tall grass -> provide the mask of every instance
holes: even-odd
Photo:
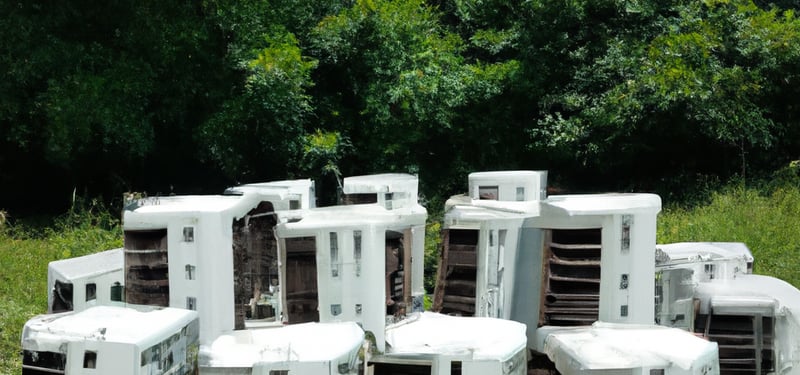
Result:
[[[84,255],[121,246],[122,240],[121,230],[118,220],[96,201],[85,203],[78,203],[66,214],[58,218],[48,227],[34,227],[8,221],[0,226],[0,297],[0,368],[0,374],[9,374],[20,373],[20,336],[23,325],[30,317],[47,312],[47,266],[50,261]]]
[[[744,242],[751,250],[755,258],[754,273],[773,276],[800,287],[800,189],[795,183],[787,183],[782,186],[752,187],[745,187],[735,182],[720,191],[712,193],[708,203],[690,207],[680,206],[666,207],[659,218],[657,239],[659,243],[667,243],[691,241]]]

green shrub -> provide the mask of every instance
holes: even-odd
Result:
[[[440,217],[430,217],[427,222],[425,237],[424,262],[424,283],[426,294],[431,294],[434,292],[442,239],[440,234],[442,221]]]

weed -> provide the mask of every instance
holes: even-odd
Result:
[[[36,226],[27,227],[22,224],[7,222],[0,230],[0,293],[3,297],[0,301],[0,373],[5,374],[19,373],[21,366],[19,353],[20,349],[20,337],[24,323],[33,316],[47,312],[47,268],[50,261],[83,255],[122,246],[120,222],[96,200],[87,203],[79,202],[66,214],[55,219],[51,225],[43,228]]]
[[[702,241],[729,242],[743,242],[749,247],[755,258],[754,272],[779,278],[800,287],[800,276],[796,271],[800,266],[800,223],[797,219],[800,215],[800,188],[793,184],[780,187],[772,185],[760,189],[744,187],[740,184],[732,184],[721,191],[712,193],[710,203],[689,207],[675,206],[665,208],[659,218],[658,235],[658,243]]]

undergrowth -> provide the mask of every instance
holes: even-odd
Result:
[[[709,203],[700,206],[690,207],[673,206],[665,208],[658,220],[658,243],[664,243],[704,241],[721,242],[743,242],[749,247],[755,259],[754,273],[773,276],[800,287],[800,222],[800,188],[790,185],[765,191],[755,188],[749,188],[737,185],[712,194]]]
[[[4,221],[0,228],[0,310],[0,373],[5,374],[20,373],[21,365],[19,352],[22,327],[27,320],[36,315],[45,313],[47,309],[47,266],[51,261],[93,253],[122,246],[122,234],[118,219],[97,200],[85,202],[77,201],[71,210],[44,227],[37,225],[27,225],[22,222],[13,222],[13,217]]]

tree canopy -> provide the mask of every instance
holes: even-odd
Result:
[[[704,178],[754,174],[774,170],[800,158],[800,107],[796,102],[800,72],[800,27],[795,2],[728,0],[591,0],[505,2],[492,0],[371,0],[319,1],[209,0],[193,3],[144,3],[122,0],[103,3],[70,0],[61,2],[0,2],[0,68],[0,183],[4,188],[0,208],[20,213],[62,208],[75,193],[113,197],[130,190],[159,194],[220,191],[227,184],[311,176],[330,188],[339,176],[386,172],[419,173],[427,199],[437,200],[462,190],[467,172],[497,169],[548,169],[557,185],[582,190],[644,190],[676,195]]]

